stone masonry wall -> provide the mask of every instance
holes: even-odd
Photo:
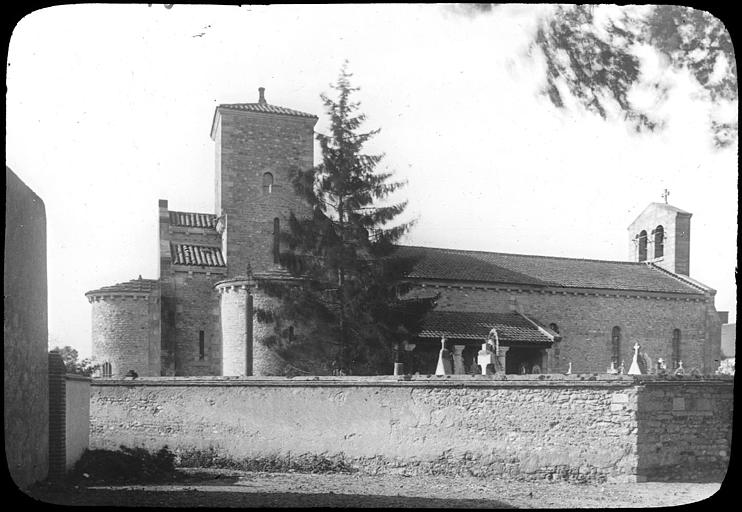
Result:
[[[141,376],[160,376],[160,314],[159,295],[155,292],[150,296],[112,296],[91,298],[92,310],[92,355],[99,364],[107,362],[111,363],[113,377],[123,377],[130,370],[134,370]]]
[[[408,379],[389,377],[361,378],[188,378],[93,382],[91,401],[91,448],[116,449],[121,445],[157,450],[165,446],[181,455],[199,453],[233,460],[317,456],[344,462],[367,472],[425,473],[491,476],[506,475],[519,478],[579,481],[633,481],[646,478],[648,466],[658,473],[679,461],[704,460],[707,441],[695,445],[686,431],[697,423],[689,415],[668,417],[665,408],[647,407],[657,395],[652,385],[627,377],[564,376],[513,376],[501,381],[490,377],[464,377]],[[709,401],[703,427],[714,433],[707,435],[716,450],[728,453],[732,424],[727,407],[733,384],[731,380],[710,385],[697,395]],[[663,401],[689,400],[699,383],[663,382]],[[675,442],[664,442],[665,456],[657,459],[646,435],[667,432]],[[693,471],[691,462],[676,468],[676,477]],[[725,460],[719,454],[714,467],[720,468]]]
[[[654,478],[662,476],[672,478],[680,475],[693,478],[706,478],[724,475],[729,465],[733,415],[733,391],[731,382],[678,383],[648,382],[640,393],[637,405],[638,431],[637,447],[642,455],[639,460],[638,474],[644,478]]]
[[[222,370],[219,375],[234,376],[246,376],[251,374],[252,364],[252,351],[247,349],[252,345],[252,337],[248,337],[248,322],[247,303],[249,296],[248,284],[240,281],[231,286],[224,286],[219,289],[220,300],[222,352]]]
[[[65,467],[69,471],[89,447],[90,407],[90,378],[72,374],[65,374]]]
[[[188,272],[178,271],[174,272],[175,318],[175,375],[221,375],[221,361],[222,355],[220,318],[219,314],[219,297],[214,288],[215,283],[225,277],[223,273],[208,273],[202,270]],[[200,331],[204,331],[204,358],[200,353]]]
[[[332,380],[299,381],[276,378],[269,380],[223,378],[200,381],[189,379],[94,383],[91,401],[91,448],[116,449],[120,445],[156,450],[164,446],[181,453],[196,451],[213,452],[235,459],[269,457],[299,457],[310,453],[344,461],[369,471],[397,469],[407,472],[496,475],[575,480],[627,479],[636,468],[636,423],[633,412],[637,394],[630,381],[546,383],[535,380],[510,382],[479,381],[473,385],[454,382],[355,380],[342,381]]]
[[[48,365],[46,214],[43,201],[6,166],[5,245],[4,264],[4,430],[6,463],[12,480],[18,487],[23,488],[47,476],[49,464],[48,443],[49,406]]]
[[[300,216],[306,207],[298,199],[289,180],[289,172],[292,167],[307,169],[313,166],[314,125],[317,119],[247,112],[222,111],[217,129],[217,172],[220,176],[217,181],[219,199],[217,203],[222,208],[217,214],[227,214],[226,244],[226,257],[230,276],[245,274],[248,263],[254,272],[264,270],[273,265],[273,221],[277,216],[281,221],[281,225],[285,227],[288,214],[293,210]],[[266,171],[272,173],[274,178],[272,193],[266,194],[263,190],[263,175]]]
[[[508,311],[514,300],[527,316],[547,327],[552,323],[556,323],[563,341],[555,343],[551,351],[550,368],[551,372],[564,372],[571,360],[573,372],[604,372],[610,366],[612,350],[611,341],[612,327],[619,326],[621,330],[620,354],[627,370],[631,363],[634,343],[638,342],[655,362],[660,356],[670,365],[672,356],[672,331],[676,328],[681,330],[681,359],[686,369],[697,368],[707,373],[716,369],[712,362],[704,366],[704,346],[707,342],[720,344],[720,335],[714,337],[714,331],[707,328],[707,310],[714,307],[704,302],[679,299],[671,300],[658,296],[653,298],[588,294],[546,293],[482,289],[451,287],[430,289],[441,293],[436,310],[481,311]],[[555,353],[555,347],[559,347],[559,357]]]

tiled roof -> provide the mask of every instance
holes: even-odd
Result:
[[[216,215],[212,214],[170,211],[169,213],[170,217],[170,225],[179,226],[209,228],[215,228],[216,224]]]
[[[86,292],[86,295],[99,295],[119,293],[151,293],[158,285],[159,281],[150,279],[142,279],[141,276],[139,278],[109,286],[104,287]]]
[[[216,108],[221,109],[225,109],[255,112],[287,115],[311,118],[317,118],[317,115],[302,112],[284,107],[263,103],[239,103],[237,104],[221,104]]]
[[[255,279],[260,280],[289,281],[305,281],[306,279],[301,277],[297,277],[292,274],[285,268],[279,265],[273,265],[273,266],[263,271],[255,272],[252,275]]]
[[[220,247],[202,246],[183,244],[171,243],[172,264],[177,265],[208,266],[219,267],[226,267]]]
[[[541,331],[528,320],[516,312],[508,313],[487,313],[475,312],[441,311],[432,310],[428,313],[423,321],[423,326],[418,337],[423,338],[440,338],[444,335],[451,339],[468,339],[484,341],[493,327],[497,330],[498,337],[500,344],[542,344],[551,343],[552,339]]]
[[[422,279],[481,282],[550,287],[581,288],[670,293],[701,294],[704,290],[702,285],[697,286],[665,270],[643,263],[568,258],[459,250],[409,246],[399,246],[399,256],[417,258],[416,263],[409,277]]]

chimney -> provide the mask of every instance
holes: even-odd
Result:
[[[265,88],[263,87],[259,87],[258,92],[259,90],[259,101],[257,101],[261,104],[266,104],[265,95],[264,97]]]

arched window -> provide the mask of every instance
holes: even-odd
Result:
[[[620,354],[621,334],[619,326],[614,326],[612,330],[611,338],[612,356],[612,360],[614,363],[616,368],[620,365]]]
[[[679,329],[674,329],[672,333],[672,359],[673,369],[677,369],[681,360],[681,353],[680,349],[681,333]]]
[[[267,195],[272,193],[274,182],[274,178],[272,173],[267,172],[263,174],[263,183],[262,181],[263,194]]]
[[[643,229],[638,236],[638,261],[642,262],[647,260],[647,232]]]
[[[274,218],[273,227],[273,260],[274,264],[279,264],[280,248],[280,218]]]
[[[107,378],[112,376],[112,367],[110,363],[109,362],[105,362],[102,366],[102,377]]]
[[[653,230],[654,240],[654,258],[659,258],[663,256],[664,252],[664,230],[663,226],[659,225]]]

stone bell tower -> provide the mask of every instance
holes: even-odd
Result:
[[[230,376],[281,375],[286,372],[287,362],[273,350],[271,340],[280,337],[290,339],[302,334],[302,325],[294,325],[293,319],[283,319],[274,311],[278,306],[277,300],[265,292],[274,283],[301,285],[301,281],[279,266],[279,233],[286,228],[290,212],[301,218],[310,213],[309,207],[295,194],[291,179],[292,172],[297,169],[304,170],[313,167],[314,129],[318,116],[268,104],[265,98],[265,90],[261,86],[257,103],[225,104],[216,107],[211,136],[216,143],[215,195],[217,231],[221,233],[223,254],[227,264],[227,279],[217,282],[215,288],[219,296],[222,349],[222,374]]]
[[[301,216],[308,209],[295,194],[290,181],[291,169],[305,169],[313,167],[314,128],[318,116],[270,104],[265,100],[265,90],[261,86],[257,103],[222,104],[216,108],[210,137],[216,142],[215,193],[216,214],[218,218],[217,229],[222,233],[222,251],[225,257],[229,276],[244,275],[248,266],[254,271],[268,270],[277,263],[278,245],[278,233],[284,226],[290,210]]]
[[[629,260],[639,262],[648,261],[674,273],[689,276],[690,230],[690,222],[692,214],[669,204],[653,202],[649,204],[628,228],[629,240]]]

